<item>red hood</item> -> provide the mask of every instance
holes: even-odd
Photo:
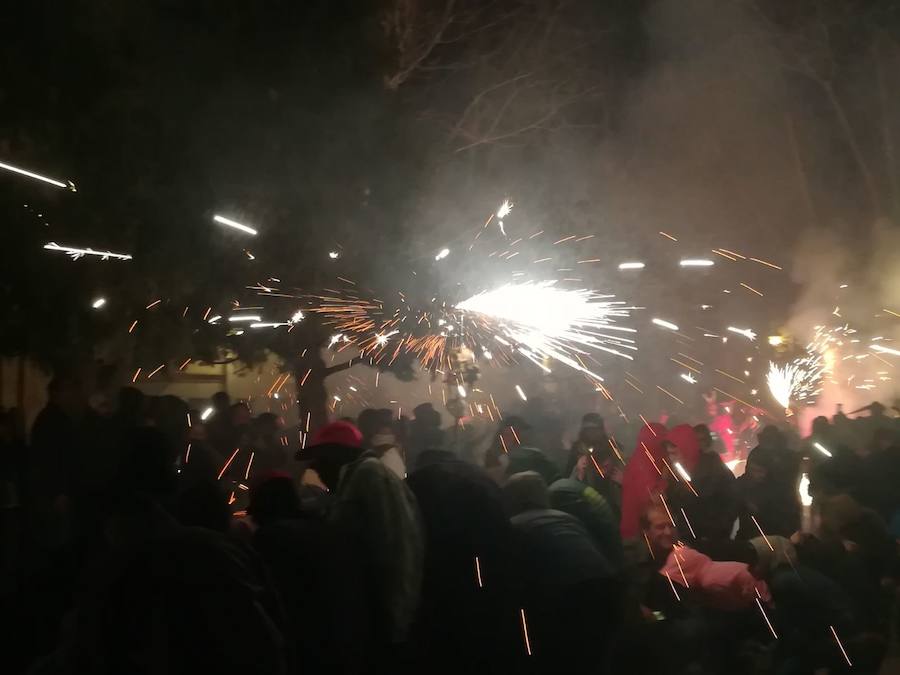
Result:
[[[695,433],[691,425],[683,424],[675,427],[669,431],[665,439],[669,442],[677,446],[683,467],[689,473],[693,472],[698,462],[700,454],[700,447]]]
[[[667,432],[666,427],[662,424],[653,422],[648,425],[642,426],[638,435],[638,441],[634,452],[646,456],[644,450],[645,448],[657,462],[665,457],[666,453],[663,444],[667,437]]]

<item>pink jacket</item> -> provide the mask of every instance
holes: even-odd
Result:
[[[757,598],[766,603],[771,599],[766,583],[753,577],[745,563],[712,561],[708,556],[686,546],[676,546],[658,573],[670,578],[677,588],[689,588],[695,591],[705,604],[716,609],[729,610],[740,610],[752,605]]]

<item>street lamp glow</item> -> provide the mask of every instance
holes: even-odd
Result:
[[[714,261],[707,259],[683,259],[678,263],[682,267],[708,267],[714,265]]]
[[[228,218],[215,214],[213,220],[219,223],[247,233],[251,235],[257,235],[257,230]]]
[[[91,306],[95,309],[99,309],[105,305],[107,301],[104,297],[99,297],[93,301]]]
[[[0,169],[2,169],[42,181],[61,188],[66,188],[72,191],[76,191],[74,183],[70,182],[64,182],[34,173],[12,165],[0,162]]]

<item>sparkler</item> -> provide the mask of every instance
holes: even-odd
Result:
[[[43,248],[48,250],[59,251],[63,252],[70,256],[74,261],[86,256],[97,256],[104,260],[114,259],[123,260],[131,260],[132,256],[128,254],[115,253],[108,251],[95,250],[91,248],[79,248],[67,246],[62,246],[54,242],[48,242]]]
[[[213,220],[216,222],[241,231],[251,235],[256,235],[259,233],[253,228],[230,219],[219,215],[214,215]]]
[[[60,188],[68,189],[73,192],[77,191],[74,183],[70,181],[64,182],[35,173],[12,165],[0,162],[0,169],[12,172],[50,184]]]

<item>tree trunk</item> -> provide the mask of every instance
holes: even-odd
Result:
[[[297,397],[299,412],[300,428],[304,435],[311,434],[329,422],[328,399],[328,394],[325,381],[329,375],[350,368],[354,363],[353,359],[334,366],[327,367],[318,349],[313,348],[308,350],[305,356],[297,361],[294,366],[294,375],[297,386]]]

